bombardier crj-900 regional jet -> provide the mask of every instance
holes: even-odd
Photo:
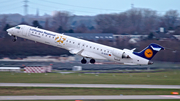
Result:
[[[153,63],[153,62],[150,61],[157,52],[161,50],[163,50],[165,49],[161,46],[153,43],[140,52],[134,52],[135,49],[130,50],[126,49],[123,49],[123,50],[96,43],[72,37],[66,35],[53,32],[45,30],[38,28],[33,27],[26,25],[18,25],[7,30],[8,34],[13,37],[13,41],[17,41],[17,37],[19,37],[31,40],[42,43],[65,49],[69,51],[70,53],[79,55],[83,57],[81,61],[82,64],[88,63],[87,62],[86,58],[90,58],[90,63],[95,63],[95,60],[99,59],[104,60],[108,60],[117,62],[122,64],[129,65],[149,65]]]

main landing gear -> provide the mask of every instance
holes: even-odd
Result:
[[[82,64],[86,64],[87,62],[87,60],[83,58],[81,61]]]
[[[95,59],[91,59],[90,62],[92,64],[96,63],[95,62]]]
[[[12,37],[12,41],[15,42],[17,39],[17,37],[13,35]]]
[[[82,64],[86,64],[87,62],[87,61],[84,57],[81,61]],[[91,59],[90,62],[92,64],[94,64],[95,63],[95,59]]]

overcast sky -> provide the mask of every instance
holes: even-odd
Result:
[[[131,4],[134,4],[134,7],[141,8],[148,8],[153,10],[157,10],[159,14],[164,14],[165,12],[166,11],[171,9],[180,11],[179,10],[180,8],[180,0],[28,0],[28,14],[36,14],[37,9],[39,9],[40,16],[41,15],[48,14],[52,14],[54,10],[59,11],[68,11],[72,14],[81,15],[94,15],[108,13],[118,13],[131,9]],[[24,6],[24,0],[0,0],[0,5],[1,9],[0,10],[0,14],[18,13],[24,15],[24,9],[23,4]]]

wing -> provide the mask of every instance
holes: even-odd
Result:
[[[80,50],[76,49],[71,49],[69,52],[72,54],[76,54],[82,56],[83,57],[90,58],[103,60],[106,59],[106,58],[98,54],[91,52],[86,51],[83,49]]]

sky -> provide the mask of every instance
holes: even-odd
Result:
[[[180,0],[28,0],[28,14],[36,14],[38,8],[39,14],[40,15],[48,14],[52,15],[54,11],[67,11],[71,13],[69,14],[82,15],[87,15],[91,16],[99,14],[119,13],[131,9],[131,4],[134,4],[134,7],[137,8],[146,8],[158,11],[158,13],[163,14],[167,11],[170,10],[180,10]],[[18,13],[22,15],[24,15],[24,0],[0,0],[0,14],[11,14]]]

